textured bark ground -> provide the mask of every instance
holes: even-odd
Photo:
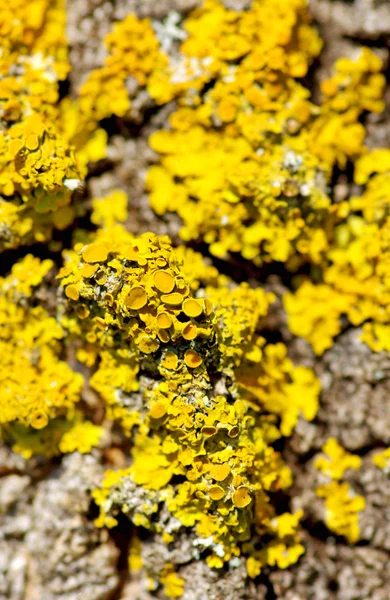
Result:
[[[183,560],[182,573],[189,582],[182,600],[387,600],[390,596],[390,479],[372,464],[371,455],[390,444],[390,355],[373,353],[359,341],[359,330],[345,330],[321,359],[316,359],[305,342],[292,339],[285,326],[283,312],[279,306],[270,317],[269,330],[281,331],[292,357],[315,368],[322,381],[321,408],[312,424],[301,420],[292,438],[286,443],[285,454],[295,476],[295,483],[289,492],[291,509],[304,509],[303,536],[307,551],[297,565],[284,571],[266,572],[260,584],[245,585],[245,573],[239,568],[228,574],[214,573],[202,564],[185,565],[185,539],[182,544]],[[129,580],[125,563],[131,529],[125,522],[111,534],[94,528],[90,492],[100,480],[106,461],[120,465],[125,460],[117,438],[117,451],[96,451],[90,456],[73,455],[53,461],[34,459],[28,461],[0,447],[0,600],[146,600],[150,598],[144,579]],[[179,224],[174,218],[157,219],[148,205],[143,183],[146,169],[156,159],[147,144],[147,137],[167,116],[172,107],[165,107],[159,112],[152,111],[145,96],[141,94],[132,104],[132,123],[115,121],[109,124],[110,138],[108,158],[97,165],[88,180],[85,199],[119,187],[127,192],[131,207],[128,228],[138,234],[148,230],[168,234],[176,241]],[[379,49],[384,59],[388,60],[390,37],[390,4],[388,0],[361,0],[347,1],[311,0],[311,11],[325,41],[325,48],[312,73],[313,91],[336,57],[350,54],[356,46],[364,43]],[[71,86],[74,91],[89,71],[100,64],[104,55],[102,40],[114,21],[133,11],[140,15],[162,20],[172,9],[183,14],[198,4],[197,0],[68,0],[69,27],[68,32],[71,50],[72,74]],[[321,482],[321,474],[313,468],[313,462],[323,443],[333,435],[346,448],[363,458],[363,468],[347,475],[355,490],[366,498],[367,506],[361,518],[361,541],[352,548],[344,540],[331,535],[324,525],[323,502],[315,496],[314,490]],[[390,136],[390,114],[389,110],[368,122],[369,145],[385,146]],[[244,264],[219,266],[231,275],[264,281],[265,274]],[[144,559],[158,564],[163,558],[164,546],[156,542],[145,546]],[[283,293],[283,276],[266,274],[269,287]],[[349,181],[340,180],[335,188],[340,197],[349,193]],[[84,402],[94,410],[97,401],[90,390],[84,389]],[[227,6],[242,9],[250,3],[245,0],[226,0]],[[43,299],[50,306],[50,290]]]

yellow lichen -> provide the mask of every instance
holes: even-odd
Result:
[[[24,259],[14,265],[9,276],[0,279],[0,351],[2,356],[0,414],[0,427],[6,438],[15,439],[15,449],[27,456],[35,451],[49,454],[58,452],[61,436],[67,428],[67,421],[72,416],[81,391],[82,377],[71,370],[67,363],[60,359],[64,331],[54,318],[48,314],[42,306],[34,306],[32,298],[40,284],[53,266],[50,260],[42,261],[28,254]]]
[[[325,515],[326,523],[330,530],[339,535],[343,535],[351,544],[357,542],[360,536],[359,517],[359,513],[365,509],[365,501],[363,497],[355,494],[347,482],[340,483],[336,481],[332,481],[331,483],[320,486],[316,491],[317,496],[325,499]]]
[[[138,506],[131,515],[134,524],[161,531],[157,516],[161,501],[182,526],[192,528],[201,546],[213,540],[206,560],[211,567],[221,567],[234,556],[247,555],[253,551],[250,531],[268,531],[273,564],[290,564],[301,553],[292,549],[297,542],[295,532],[283,538],[283,552],[288,552],[290,559],[283,561],[275,545],[278,531],[273,529],[272,518],[276,516],[269,500],[270,494],[291,484],[290,472],[270,444],[283,434],[290,434],[300,413],[310,419],[315,416],[319,384],[311,370],[293,366],[282,344],[268,345],[257,332],[274,296],[259,289],[253,290],[246,284],[234,285],[225,277],[221,277],[198,259],[197,276],[186,268],[185,253],[172,247],[169,238],[146,234],[139,238],[123,235],[119,245],[98,232],[94,244],[104,243],[111,260],[104,265],[108,278],[101,283],[83,277],[84,249],[81,245],[67,255],[67,261],[59,276],[64,289],[77,283],[80,296],[77,303],[65,301],[64,326],[88,347],[92,344],[97,352],[98,367],[90,382],[106,401],[109,416],[118,420],[129,435],[138,426],[133,439],[132,466],[117,477],[108,472],[101,491],[94,496],[101,510],[100,524],[115,524],[115,516],[121,508],[113,498],[121,498],[123,484],[128,481],[142,491],[145,503]],[[213,392],[211,381],[227,377],[225,395]],[[153,384],[144,385],[142,373],[145,368],[153,375]],[[93,319],[79,318],[81,306],[94,315]],[[177,474],[182,478],[182,483],[173,483]]]
[[[202,363],[202,359],[196,351],[192,350],[187,350],[184,356],[184,360],[187,366],[191,368],[195,368],[201,365]]]
[[[374,464],[379,468],[387,471],[390,467],[390,449],[388,448],[382,452],[378,453],[375,454],[372,459]]]
[[[181,578],[175,573],[173,565],[169,564],[165,566],[163,573],[161,577],[161,583],[163,584],[165,593],[168,598],[178,598],[182,596],[184,588],[185,581]]]
[[[277,0],[255,0],[247,11],[235,12],[227,9],[217,0],[208,0],[183,24],[189,35],[180,48],[184,65],[187,59],[197,61],[199,74],[195,85],[190,75],[182,75],[182,90],[175,89],[180,101],[177,111],[170,117],[170,127],[156,132],[150,138],[150,146],[160,154],[160,163],[149,170],[147,181],[151,204],[158,215],[176,211],[183,222],[181,234],[183,240],[200,239],[205,240],[214,256],[225,258],[231,253],[239,253],[258,264],[272,260],[285,262],[293,270],[305,259],[319,264],[328,248],[337,215],[325,188],[335,165],[345,166],[347,160],[355,159],[364,153],[364,128],[358,117],[365,110],[380,112],[383,108],[382,94],[385,81],[380,73],[381,61],[367,48],[354,60],[340,59],[335,66],[335,74],[322,84],[323,98],[320,108],[309,102],[309,92],[298,80],[305,75],[311,61],[320,51],[321,43],[315,30],[310,24],[304,0],[289,2],[282,16]],[[210,84],[203,93],[204,81]]]
[[[128,201],[127,196],[122,190],[114,190],[112,193],[102,198],[94,198],[92,201],[92,205],[91,222],[106,229],[113,227],[116,223],[124,223],[126,220],[128,215],[127,206]]]
[[[244,508],[250,504],[252,500],[251,496],[247,487],[243,486],[235,490],[235,491],[232,498],[233,502],[234,505],[239,508]]]
[[[54,225],[60,230],[73,220],[73,209],[69,207],[73,185],[77,186],[83,175],[83,168],[77,162],[73,149],[68,143],[59,122],[58,99],[58,83],[66,77],[69,70],[65,32],[66,15],[63,1],[34,0],[28,4],[23,0],[13,0],[0,8],[0,19],[3,31],[0,37],[0,47],[1,59],[0,110],[2,118],[2,132],[0,136],[1,164],[0,187],[0,248],[14,247],[28,241],[42,241],[49,238]]]
[[[198,317],[201,315],[202,311],[202,306],[200,302],[194,299],[186,299],[183,303],[183,311],[187,316],[192,317]]]
[[[381,60],[369,48],[337,61],[330,78],[322,82],[320,103],[314,104],[303,80],[322,43],[310,21],[306,0],[292,0],[280,9],[280,0],[253,0],[248,10],[232,11],[217,0],[207,0],[184,19],[172,53],[153,23],[130,14],[105,37],[106,55],[103,65],[89,74],[77,93],[60,100],[59,85],[69,74],[65,33],[66,14],[63,0],[13,0],[0,8],[0,115],[0,249],[51,240],[54,229],[62,230],[91,208],[90,220],[97,230],[76,232],[74,250],[65,250],[56,310],[49,314],[43,306],[44,285],[55,263],[28,255],[0,280],[0,351],[3,358],[0,422],[2,436],[28,459],[33,453],[89,452],[100,443],[104,429],[85,420],[76,409],[83,379],[65,361],[67,347],[91,374],[89,384],[103,402],[107,418],[118,422],[129,439],[131,467],[107,471],[100,488],[92,493],[100,511],[96,525],[114,527],[119,511],[127,514],[135,526],[148,529],[168,546],[190,531],[195,557],[204,556],[210,568],[225,568],[233,559],[246,561],[248,575],[255,579],[266,566],[289,567],[305,551],[297,535],[302,512],[277,514],[272,497],[291,484],[292,475],[273,445],[281,436],[291,436],[299,418],[314,419],[321,385],[311,369],[293,364],[283,343],[268,343],[265,336],[267,312],[275,296],[250,283],[237,284],[191,248],[173,246],[168,237],[149,233],[136,237],[127,231],[128,201],[125,191],[113,189],[104,197],[76,201],[90,162],[104,159],[108,134],[100,122],[114,115],[132,121],[132,92],[145,94],[158,106],[175,100],[167,123],[151,135],[149,143],[159,159],[148,171],[146,183],[152,208],[160,216],[176,212],[181,221],[181,240],[205,242],[212,256],[262,263],[283,263],[285,270],[298,274],[284,300],[290,331],[308,340],[318,355],[330,347],[346,321],[363,328],[362,339],[375,351],[390,350],[390,220],[389,215],[390,151],[365,148],[364,112],[381,112],[384,83]],[[359,538],[359,514],[365,503],[342,479],[346,468],[358,469],[361,461],[330,438],[314,466],[332,481],[320,486],[315,493],[324,500],[328,528],[354,542]],[[153,585],[162,584],[167,597],[181,597],[186,583],[168,562]],[[330,188],[336,170],[353,173],[356,195],[339,202]],[[138,538],[130,550],[130,568],[143,566]],[[380,468],[388,468],[387,450],[372,459]]]
[[[103,245],[95,244],[89,244],[83,252],[83,259],[86,263],[90,263],[103,262],[107,259],[108,253],[107,249]]]
[[[375,351],[390,350],[390,331],[388,325],[388,304],[390,296],[389,277],[390,235],[390,220],[386,216],[378,222],[366,222],[360,217],[350,218],[345,225],[348,240],[340,239],[338,244],[328,252],[329,262],[323,273],[324,283],[319,285],[309,282],[304,283],[295,294],[290,294],[284,299],[289,318],[289,325],[292,332],[304,337],[312,344],[315,351],[320,354],[332,344],[333,339],[341,330],[341,318],[344,314],[354,326],[364,325],[362,339]]]
[[[98,446],[103,434],[103,428],[95,425],[87,421],[85,422],[77,422],[63,435],[59,444],[59,450],[63,453],[68,453],[77,451],[81,453],[89,453],[94,447]]]
[[[141,541],[139,537],[133,537],[130,544],[129,555],[128,559],[129,569],[132,574],[136,573],[142,569],[143,563],[141,553]]]
[[[175,286],[175,281],[173,276],[169,272],[162,270],[158,270],[154,275],[154,283],[158,290],[164,293],[171,293]]]
[[[325,499],[325,522],[329,529],[339,535],[343,535],[351,544],[357,542],[360,536],[359,513],[365,509],[365,501],[363,497],[355,493],[347,482],[340,482],[346,469],[359,469],[361,465],[361,460],[359,456],[351,454],[343,449],[334,438],[330,438],[324,445],[322,449],[327,458],[322,456],[316,459],[314,466],[332,480],[328,483],[322,484],[316,490],[316,496]]]
[[[358,470],[361,466],[361,458],[346,451],[340,446],[335,438],[329,438],[323,447],[323,451],[326,456],[322,456],[316,459],[314,464],[315,468],[319,470],[332,479],[339,480],[343,478],[345,470],[350,469]]]

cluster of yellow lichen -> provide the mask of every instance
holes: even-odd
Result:
[[[377,467],[386,471],[387,472],[389,472],[390,466],[390,448],[388,448],[382,452],[378,453],[376,453],[373,457],[373,462]]]
[[[73,219],[68,206],[71,192],[67,183],[79,179],[80,171],[72,148],[66,143],[58,126],[58,82],[66,78],[69,69],[65,33],[65,11],[62,1],[34,0],[28,3],[22,0],[11,0],[0,7],[0,119],[1,123],[0,142],[0,248],[16,246],[27,241],[42,241],[49,238],[53,224],[60,228],[65,226]]]
[[[334,234],[334,226],[343,216],[342,207],[333,206],[325,190],[335,164],[342,166],[362,153],[365,130],[358,120],[364,110],[379,111],[384,107],[381,98],[385,79],[379,72],[382,62],[366,48],[355,60],[340,59],[335,66],[335,75],[322,85],[323,99],[321,107],[310,103],[308,90],[297,80],[306,74],[311,61],[320,51],[321,45],[315,29],[310,27],[305,0],[294,0],[281,8],[276,0],[255,0],[248,11],[238,13],[224,8],[217,0],[209,0],[184,23],[188,36],[179,50],[185,58],[199,60],[210,57],[204,70],[213,72],[205,92],[189,84],[179,95],[177,110],[169,117],[169,127],[153,134],[150,139],[150,146],[160,154],[160,164],[151,168],[147,178],[151,205],[159,215],[177,211],[183,222],[181,233],[183,240],[202,239],[209,245],[212,255],[225,258],[233,251],[258,264],[273,260],[285,262],[289,268],[296,268],[304,259],[319,264]],[[175,74],[171,78],[186,77],[185,73]]]
[[[282,344],[267,345],[259,330],[273,296],[260,289],[251,289],[246,283],[237,286],[204,263],[200,256],[181,248],[173,249],[168,238],[147,234],[135,239],[125,232],[112,243],[103,228],[89,245],[77,245],[59,274],[65,297],[62,323],[83,345],[78,355],[99,365],[90,382],[106,402],[109,416],[120,421],[124,429],[133,440],[132,464],[127,470],[108,472],[101,488],[93,494],[101,510],[98,524],[114,526],[118,512],[127,513],[135,524],[160,532],[166,545],[175,541],[178,532],[185,527],[195,536],[195,548],[206,551],[208,566],[219,568],[235,557],[248,557],[248,573],[255,577],[266,563],[287,567],[304,551],[297,539],[297,528],[300,515],[276,515],[271,502],[272,493],[291,484],[290,472],[270,444],[284,434],[290,434],[301,412],[310,420],[316,413],[319,383],[310,369],[293,367]],[[159,513],[167,511],[175,525],[171,530],[159,522]],[[141,501],[133,503],[127,486],[136,486]],[[259,549],[254,549],[265,534],[269,541]]]
[[[323,237],[319,228],[321,221],[316,214],[327,212],[329,201],[322,189],[313,182],[319,177],[318,162],[309,150],[305,124],[311,120],[312,107],[307,99],[308,93],[295,79],[306,74],[311,59],[318,54],[321,44],[316,31],[310,27],[305,2],[297,0],[280,9],[280,3],[270,0],[253,2],[249,11],[239,12],[228,10],[216,0],[209,0],[183,24],[189,35],[180,48],[184,59],[197,61],[199,71],[210,72],[207,90],[193,88],[190,80],[180,96],[178,109],[169,117],[170,128],[155,132],[150,139],[150,146],[161,155],[160,165],[150,168],[147,180],[151,204],[157,213],[177,212],[184,223],[180,234],[184,240],[205,239],[214,255],[226,258],[230,252],[237,252],[258,263],[264,260],[288,260],[298,242],[310,244],[313,236]],[[307,232],[306,212],[312,222],[310,237]],[[174,82],[179,77],[186,79],[186,73],[172,74]]]
[[[0,6],[0,152],[0,250],[34,242],[50,241],[54,228],[63,229],[71,224],[78,210],[77,206],[71,203],[72,192],[79,187],[87,172],[87,163],[104,158],[107,133],[98,127],[98,120],[108,115],[92,110],[82,89],[76,101],[69,98],[60,101],[59,83],[66,78],[70,67],[67,58],[67,43],[65,35],[66,13],[64,0],[32,0],[13,0]],[[89,103],[93,102],[90,89]]]
[[[87,452],[98,443],[102,430],[91,423],[84,423],[74,408],[79,399],[83,377],[73,371],[61,357],[64,332],[58,322],[40,305],[35,296],[36,290],[53,266],[52,260],[41,261],[28,254],[24,259],[14,265],[9,276],[0,279],[0,353],[2,357],[0,412],[0,433],[3,438],[13,440],[15,450],[28,457],[33,453],[52,454],[71,451],[75,449]],[[71,436],[78,432],[78,442],[72,445]]]
[[[79,108],[84,118],[89,122],[96,123],[115,114],[123,117],[129,110],[131,105],[130,94],[131,87],[130,78],[134,80],[133,87],[145,87],[152,72],[164,69],[167,63],[167,57],[160,51],[159,44],[148,19],[141,20],[131,13],[123,21],[116,24],[111,33],[106,36],[105,43],[108,54],[102,67],[92,72],[79,91]]]
[[[375,350],[390,350],[390,217],[389,213],[390,151],[365,149],[364,111],[381,112],[384,81],[379,58],[366,48],[353,59],[339,59],[332,76],[321,84],[321,105],[314,104],[301,81],[322,45],[309,17],[305,0],[254,0],[247,11],[227,10],[219,0],[207,0],[173,32],[129,14],[105,39],[107,53],[103,66],[89,74],[75,96],[60,99],[59,84],[69,74],[63,0],[12,0],[0,8],[0,249],[50,240],[54,229],[67,228],[82,209],[71,196],[87,174],[89,162],[104,158],[107,136],[101,122],[113,115],[130,120],[132,96],[145,91],[158,106],[175,100],[167,126],[151,135],[150,145],[160,158],[146,175],[151,204],[158,216],[176,212],[182,220],[181,239],[206,242],[213,256],[226,259],[232,252],[259,265],[278,261],[294,272],[304,265],[311,278],[298,277],[299,288],[284,297],[290,331],[308,340],[318,354],[330,347],[345,315],[353,325],[363,325],[363,339]],[[212,569],[246,562],[248,575],[255,579],[266,565],[287,568],[304,552],[297,533],[302,512],[277,514],[272,496],[291,485],[291,473],[272,443],[292,433],[299,417],[312,421],[318,409],[319,382],[310,369],[292,364],[283,343],[268,344],[262,331],[274,295],[246,283],[236,284],[195,251],[184,246],[173,247],[170,238],[149,233],[136,237],[126,231],[127,195],[116,189],[103,198],[92,198],[90,219],[97,231],[75,231],[73,250],[64,251],[64,264],[58,274],[57,308],[50,313],[41,304],[49,271],[53,280],[54,262],[26,255],[0,283],[0,350],[3,357],[0,435],[28,458],[33,453],[88,452],[101,441],[103,429],[84,418],[78,406],[83,378],[65,362],[69,343],[91,376],[89,383],[104,404],[106,417],[119,424],[129,441],[131,466],[107,473],[94,498],[100,509],[97,525],[115,526],[119,512],[128,515],[135,525],[146,528],[169,549],[179,548],[183,532],[191,542],[195,561],[203,556]],[[342,479],[346,468],[359,468],[361,459],[346,452],[332,438],[314,465],[330,480],[316,490],[325,500],[327,527],[354,543],[359,537],[358,515],[365,503]],[[328,192],[335,166],[341,169],[353,163],[355,184],[362,187],[362,194],[336,203]],[[169,597],[180,597],[185,585],[171,559],[157,578]],[[141,543],[130,549],[130,564],[141,565]],[[387,469],[388,451],[374,458],[376,465]]]
[[[325,521],[328,528],[337,534],[345,536],[350,543],[354,543],[358,541],[360,533],[359,522],[359,513],[365,509],[365,501],[363,497],[355,493],[348,483],[341,481],[347,469],[359,469],[361,465],[361,458],[346,451],[339,445],[336,439],[331,438],[322,446],[325,456],[321,456],[315,461],[314,466],[331,480],[319,486],[316,491],[317,496],[325,499]]]
[[[283,262],[294,271],[303,262],[321,266],[321,281],[316,284],[311,280],[304,283],[296,295],[287,295],[286,304],[291,330],[309,340],[317,353],[322,353],[341,329],[340,317],[345,314],[353,325],[365,323],[363,339],[375,350],[390,349],[388,318],[387,264],[388,244],[389,151],[379,150],[368,153],[364,146],[365,130],[359,119],[364,111],[379,112],[383,109],[382,96],[385,82],[381,60],[366,47],[353,59],[338,59],[333,75],[321,84],[322,98],[320,106],[313,104],[308,91],[299,81],[306,73],[312,59],[319,53],[321,45],[316,32],[310,25],[305,1],[296,0],[280,11],[280,3],[270,0],[255,0],[248,11],[238,12],[226,9],[216,0],[208,0],[183,23],[187,36],[180,47],[179,58],[173,61],[158,55],[157,68],[146,70],[148,91],[158,104],[177,97],[177,109],[169,118],[169,127],[151,135],[150,146],[160,154],[160,163],[149,170],[147,181],[151,204],[158,215],[176,211],[183,222],[181,234],[183,240],[205,240],[214,256],[225,258],[233,251],[258,264],[274,260]],[[363,194],[336,205],[326,193],[335,166],[345,168],[347,161],[355,162],[355,182],[367,186]]]
[[[282,10],[276,0],[255,0],[248,11],[227,10],[218,0],[206,0],[202,7],[192,12],[183,24],[180,49],[172,56],[161,49],[150,22],[130,15],[105,39],[108,53],[104,66],[91,74],[81,89],[73,120],[79,126],[78,140],[98,126],[98,121],[114,113],[123,116],[129,113],[132,93],[142,86],[159,105],[176,98],[178,108],[169,116],[169,126],[151,135],[150,146],[161,155],[159,164],[150,168],[147,178],[150,202],[158,215],[176,211],[183,221],[182,240],[205,240],[214,256],[226,258],[232,251],[259,264],[265,261],[281,261],[292,271],[306,261],[321,268],[321,279],[304,281],[297,294],[287,296],[285,302],[291,331],[309,340],[318,354],[323,352],[341,330],[341,317],[345,314],[353,325],[365,324],[363,339],[375,350],[390,348],[387,307],[387,287],[389,151],[383,150],[369,151],[364,147],[365,129],[360,120],[363,111],[381,112],[384,82],[381,59],[365,47],[352,59],[338,59],[332,76],[321,84],[322,99],[319,107],[311,101],[309,92],[300,82],[322,45],[310,21],[305,0],[295,0]],[[355,163],[355,183],[367,186],[363,194],[335,204],[327,194],[334,167],[344,168],[348,161]]]
[[[333,245],[325,254],[322,273],[322,282],[318,284],[308,280],[304,282],[295,294],[287,294],[285,301],[291,331],[307,339],[312,345],[316,353],[320,354],[332,345],[333,339],[341,330],[341,318],[344,314],[354,326],[364,325],[362,339],[375,351],[390,350],[389,304],[390,300],[390,222],[389,218],[390,196],[390,150],[378,150],[367,153],[356,163],[355,180],[358,184],[367,184],[364,193],[359,197],[353,197],[344,204],[345,220],[336,227]]]

